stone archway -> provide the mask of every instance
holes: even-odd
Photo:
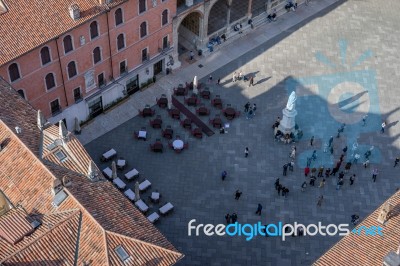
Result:
[[[257,16],[264,12],[266,12],[267,7],[268,3],[268,0],[252,0],[252,4],[251,11],[253,17]]]
[[[230,19],[229,23],[231,24],[240,19],[247,16],[249,1],[237,0],[232,0],[232,2],[230,8]]]
[[[227,27],[228,23],[229,1],[227,0],[219,0],[213,4],[209,12],[208,19],[208,25],[207,34],[208,36],[222,29]]]
[[[187,52],[191,50],[196,51],[201,42],[202,30],[202,14],[198,12],[191,12],[187,16],[183,18],[177,29],[178,39],[178,54],[180,55]]]

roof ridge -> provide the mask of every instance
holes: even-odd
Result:
[[[105,231],[108,233],[113,234],[127,239],[131,240],[135,242],[139,242],[139,243],[154,247],[155,248],[163,250],[168,252],[173,253],[176,255],[184,257],[183,256],[185,255],[181,253],[180,252],[171,250],[163,247],[158,246],[154,244],[137,239],[114,232],[107,230]],[[160,231],[159,233],[162,235]],[[164,238],[166,239],[165,236]],[[167,241],[169,242],[168,239]],[[157,230],[158,232],[158,229]]]
[[[43,233],[43,234],[38,236],[30,242],[25,245],[26,246],[22,247],[3,259],[0,263],[5,261],[11,258],[20,253],[28,248],[33,244],[37,242],[54,230],[56,228],[57,228],[73,217],[75,214],[80,212],[80,210],[78,209],[71,209],[71,214],[68,216],[59,221],[58,224],[57,224],[48,230],[44,232]],[[63,213],[65,212],[58,212],[56,213],[51,213],[47,215],[53,215]],[[64,211],[67,212],[69,211]]]

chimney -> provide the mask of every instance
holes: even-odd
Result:
[[[61,121],[60,119],[59,124],[59,138],[62,139],[64,145],[68,140],[68,132],[62,119]]]
[[[92,160],[91,160],[89,165],[88,176],[89,179],[94,180],[96,179],[98,175],[97,173],[96,166]]]
[[[80,17],[80,10],[79,6],[75,3],[76,4],[71,4],[69,7],[69,11],[70,17],[74,20],[78,20]]]
[[[44,126],[46,122],[43,114],[41,111],[42,110],[38,110],[37,115],[37,125],[39,129],[43,129]]]

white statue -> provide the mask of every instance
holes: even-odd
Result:
[[[294,91],[290,94],[286,107],[287,110],[291,111],[295,110],[295,102],[297,98],[296,95],[295,91]]]

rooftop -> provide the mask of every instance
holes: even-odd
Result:
[[[47,261],[60,265],[69,265],[93,262],[93,265],[141,265],[158,261],[158,265],[172,265],[183,256],[173,246],[111,183],[104,178],[97,167],[98,179],[93,181],[87,177],[87,170],[92,160],[80,143],[72,134],[68,133],[68,141],[58,141],[57,126],[47,124],[41,132],[36,123],[36,111],[2,80],[0,80],[0,100],[6,104],[0,106],[0,141],[2,148],[0,155],[0,189],[5,195],[13,208],[0,217],[0,263],[6,265],[21,262]],[[123,262],[119,257],[116,250],[117,246],[122,246],[130,258]],[[67,159],[60,160],[55,154],[55,150],[62,151]],[[54,151],[47,150],[48,143],[56,143]],[[18,124],[23,131],[18,135],[13,128]],[[30,223],[33,219],[40,225],[34,230]],[[55,199],[60,193],[64,194],[63,198],[55,204]],[[6,227],[13,229],[9,231],[1,230]]]
[[[90,20],[109,9],[127,0],[114,0],[109,4],[100,5],[98,0],[65,0],[67,1],[51,0],[44,1],[38,0],[27,1],[13,0],[0,0],[0,60],[0,66],[5,64],[42,45],[53,39],[58,37]],[[69,15],[69,7],[73,4],[78,4],[80,11],[80,18],[74,21]]]

